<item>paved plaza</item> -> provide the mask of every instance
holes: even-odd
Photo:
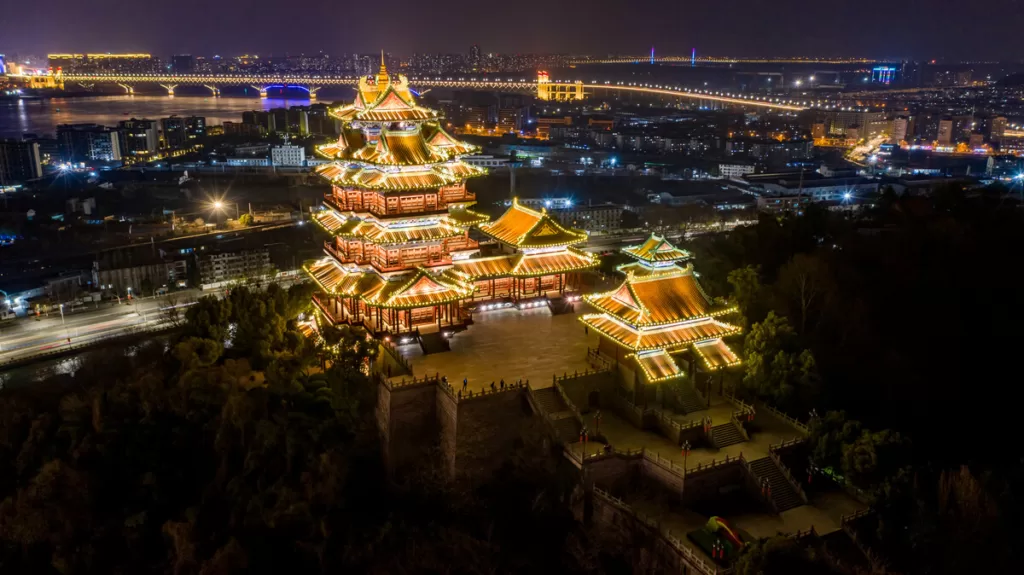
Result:
[[[470,390],[477,392],[503,379],[507,384],[521,379],[528,380],[534,389],[551,387],[553,375],[589,369],[586,357],[588,347],[597,347],[597,335],[586,335],[582,324],[576,320],[585,304],[577,303],[577,312],[553,316],[546,307],[523,310],[510,309],[481,312],[474,315],[474,325],[450,338],[451,351],[424,356],[418,344],[399,345],[399,352],[411,363],[415,377],[437,374],[446,375],[456,388],[460,388],[464,378],[468,378]],[[402,380],[400,376],[391,380]]]

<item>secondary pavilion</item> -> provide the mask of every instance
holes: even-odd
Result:
[[[588,235],[582,231],[563,227],[544,210],[536,211],[522,205],[514,198],[512,204],[496,221],[477,224],[479,230],[497,242],[500,255],[455,261],[448,275],[473,284],[475,289],[470,301],[503,300],[517,302],[528,299],[565,295],[579,290],[581,272],[599,266],[598,257],[575,247],[587,241]]]
[[[612,291],[584,296],[585,300],[599,312],[581,316],[580,321],[600,334],[599,351],[615,360],[624,375],[633,382],[635,395],[641,395],[640,384],[655,384],[688,377],[693,381],[699,361],[708,372],[739,364],[739,358],[723,339],[741,333],[739,327],[720,321],[719,317],[735,312],[737,308],[717,305],[706,294],[694,274],[690,253],[673,245],[662,237],[653,235],[642,244],[623,248],[622,252],[635,260],[617,267],[626,277],[622,284]],[[680,367],[680,361],[685,362],[686,368]]]

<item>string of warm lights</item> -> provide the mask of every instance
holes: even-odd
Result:
[[[678,365],[670,355],[662,350],[652,353],[647,357],[640,358],[641,353],[632,353],[625,356],[627,359],[632,358],[640,366],[646,377],[648,383],[659,383],[670,380],[685,377],[686,374],[679,369]],[[671,364],[676,372],[665,376],[658,376],[648,368],[647,364],[644,360],[659,354],[663,354]]]
[[[727,324],[708,318],[701,318],[693,321],[677,322],[677,325],[668,328],[662,327],[655,329],[637,329],[610,313],[590,314],[579,317],[580,321],[612,340],[635,352],[662,349],[669,351],[681,349],[693,344],[720,339],[741,333],[740,327]],[[713,323],[724,331],[708,336],[700,336],[676,341],[663,345],[641,345],[642,338],[649,336],[653,333],[663,333],[667,331],[679,331],[686,330],[709,323]],[[636,343],[632,344],[616,336],[595,322],[599,319],[604,319],[619,326],[636,337]]]
[[[559,233],[567,235],[574,239],[567,241],[563,239],[549,243],[542,243],[530,242],[528,247],[535,248],[542,248],[573,245],[587,241],[588,235],[582,231],[566,229],[548,215],[545,208],[538,212],[520,204],[515,196],[511,207],[495,222],[479,226],[481,231],[503,243],[507,243],[516,247],[526,247],[525,239],[533,233],[543,223],[556,231],[555,236]],[[521,232],[512,241],[488,231],[499,226],[503,219],[509,216],[514,209],[535,219],[530,227]]]
[[[743,362],[740,359],[725,342],[720,339],[712,341],[712,345],[722,345],[735,359],[719,364],[715,363],[700,349],[707,344],[697,345],[692,346],[707,368],[712,371],[718,371],[722,369],[739,365]],[[726,357],[723,352],[723,357]]]

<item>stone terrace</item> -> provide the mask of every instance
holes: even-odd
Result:
[[[585,335],[583,326],[576,319],[584,304],[577,304],[577,312],[552,316],[547,308],[520,310],[510,309],[481,312],[474,315],[474,325],[450,338],[451,351],[424,356],[418,344],[399,345],[398,350],[412,365],[414,374],[418,377],[435,374],[446,375],[455,389],[460,389],[464,378],[469,380],[468,388],[475,393],[503,379],[509,384],[520,379],[528,380],[534,389],[551,387],[553,374],[581,372],[590,367],[586,360],[587,348],[597,346],[596,334]],[[402,377],[393,377],[391,381],[400,381]]]

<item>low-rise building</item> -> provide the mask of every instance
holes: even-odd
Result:
[[[287,145],[276,146],[271,149],[271,155],[272,165],[279,166],[300,167],[305,165],[305,150],[303,146]]]
[[[756,171],[756,167],[752,164],[738,163],[719,163],[719,175],[724,178],[735,178],[754,173]]]
[[[197,255],[197,260],[201,283],[205,285],[262,276],[268,273],[271,268],[269,250],[262,248],[227,252],[204,253]]]
[[[492,155],[467,155],[461,157],[461,160],[473,166],[491,168],[499,168],[508,167],[509,159],[506,157],[496,157]]]
[[[134,265],[125,265],[114,267],[106,267],[116,265],[111,263],[98,261],[94,262],[92,274],[93,285],[99,289],[108,290],[118,294],[127,294],[130,289],[133,294],[149,296],[154,294],[144,292],[148,290],[157,290],[164,286],[173,285],[187,278],[187,262],[183,259],[151,262]]]
[[[593,233],[607,233],[619,230],[621,226],[622,216],[625,206],[618,204],[610,204],[587,205],[574,206],[550,210],[549,214],[556,218],[560,224]]]

